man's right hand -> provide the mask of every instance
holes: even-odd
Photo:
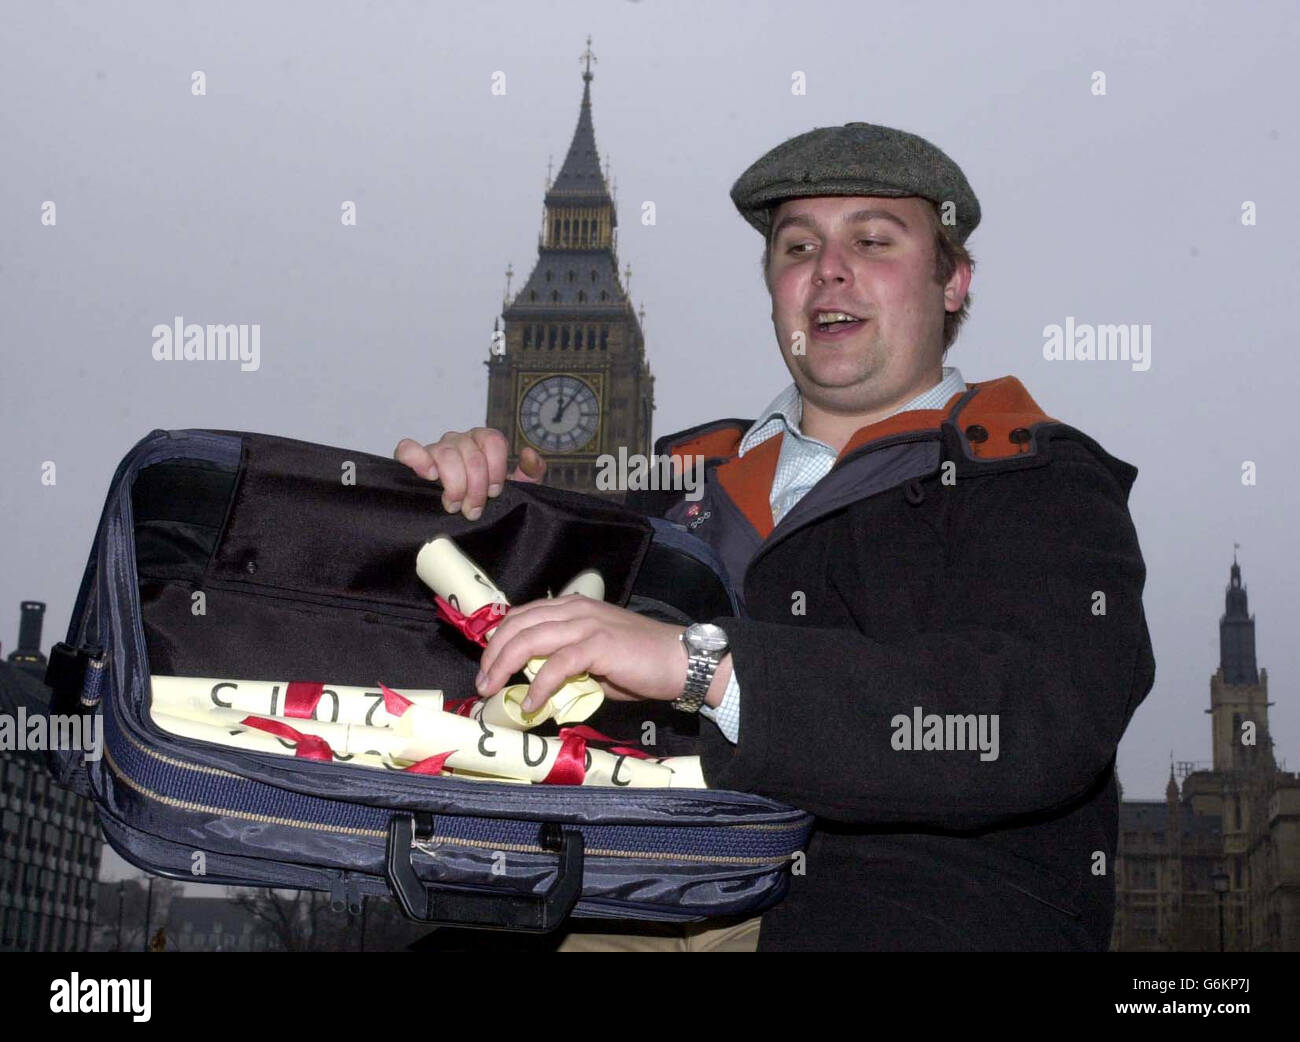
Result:
[[[507,439],[500,429],[477,427],[467,432],[446,432],[437,442],[426,445],[404,437],[394,450],[394,458],[410,467],[418,476],[441,481],[444,489],[442,504],[448,512],[461,511],[468,520],[477,520],[487,499],[499,495],[506,479]],[[535,449],[526,446],[521,453],[519,464],[507,478],[511,480],[541,483],[548,465]]]

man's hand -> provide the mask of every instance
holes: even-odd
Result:
[[[436,442],[425,445],[405,437],[396,446],[394,458],[410,467],[419,476],[443,482],[442,504],[448,512],[462,511],[467,520],[477,520],[487,499],[499,495],[503,488],[508,450],[507,438],[500,430],[486,427],[476,427],[467,432],[448,431]],[[526,446],[521,453],[518,467],[507,477],[511,480],[541,483],[547,468],[545,460],[532,448]]]
[[[549,699],[570,676],[586,671],[601,683],[609,697],[622,701],[640,699],[672,700],[683,694],[689,657],[679,637],[685,627],[650,619],[611,604],[575,594],[555,598],[541,599],[511,607],[483,651],[478,692],[485,697],[494,694],[534,656],[548,656],[532,683],[523,708],[529,712]]]

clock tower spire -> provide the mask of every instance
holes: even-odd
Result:
[[[545,192],[543,230],[539,237],[537,262],[520,290],[504,304],[505,350],[488,355],[489,381],[486,425],[502,430],[510,442],[509,470],[513,470],[523,446],[532,445],[548,460],[546,484],[623,500],[623,492],[597,492],[595,479],[600,455],[649,453],[653,395],[641,324],[618,272],[616,212],[596,147],[591,102],[592,64],[591,37],[581,57],[583,88],[576,128],[560,170]]]

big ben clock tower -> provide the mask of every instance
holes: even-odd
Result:
[[[620,446],[629,454],[649,454],[654,382],[646,362],[642,327],[618,271],[615,206],[601,170],[595,142],[590,96],[592,54],[589,37],[582,76],[584,87],[576,130],[558,175],[547,186],[537,262],[521,290],[505,306],[490,353],[486,425],[504,431],[510,443],[508,471],[513,470],[524,446],[532,445],[548,462],[546,484],[622,501],[624,493],[596,490],[598,459],[606,453],[617,459]]]

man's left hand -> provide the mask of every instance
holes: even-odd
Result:
[[[685,626],[661,622],[583,595],[573,594],[554,598],[540,599],[511,607],[489,640],[481,658],[479,694],[485,697],[496,693],[531,657],[548,657],[532,682],[523,709],[530,712],[554,695],[569,677],[586,671],[601,683],[608,697],[619,701],[642,699],[672,700],[683,694],[689,656],[680,638]]]

